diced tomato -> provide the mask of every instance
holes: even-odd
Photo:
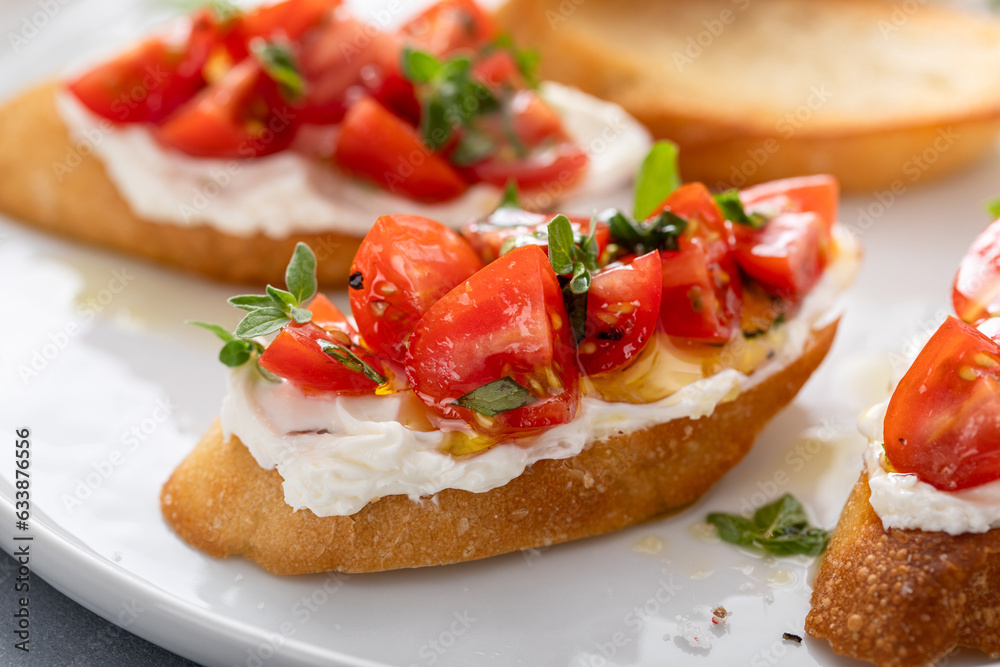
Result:
[[[434,304],[422,317],[410,337],[406,360],[406,375],[412,388],[425,404],[443,416],[465,420],[483,432],[505,435],[566,423],[574,417],[579,403],[579,380],[571,331],[558,280],[544,252],[534,245],[516,249],[482,269]],[[453,404],[457,399],[479,387],[506,377],[511,378],[529,391],[536,402],[489,417]]]
[[[498,49],[486,55],[474,63],[473,71],[477,79],[491,89],[496,90],[505,84],[517,88],[521,78],[520,70],[511,52],[506,49]]]
[[[512,238],[516,239],[516,248],[525,245],[537,245],[547,252],[547,226],[556,214],[546,214],[509,207],[501,207],[484,219],[472,221],[463,226],[461,233],[486,264],[499,257],[503,245],[506,240]],[[598,247],[598,257],[609,243],[610,231],[607,223],[598,221],[594,237]],[[574,232],[584,236],[589,235],[591,219],[572,215],[569,219]]]
[[[285,102],[280,95],[277,84],[265,74],[255,59],[248,58],[233,68],[217,83],[207,88],[180,109],[157,129],[156,138],[164,145],[194,156],[224,158],[242,158],[266,156],[287,148],[293,140],[298,124],[297,113],[290,103]]]
[[[688,226],[678,243],[678,250],[661,250],[663,285],[660,312],[660,326],[668,335],[686,337],[696,342],[725,343],[739,329],[742,303],[742,284],[739,272],[731,252],[732,231],[705,185],[690,182],[675,190],[656,210],[654,216],[666,209],[688,221]]]
[[[349,368],[322,350],[318,341],[324,340],[347,347],[379,373],[385,373],[380,361],[362,348],[352,344],[350,336],[336,329],[326,330],[311,322],[303,325],[293,324],[287,325],[264,351],[259,360],[260,365],[275,374],[305,388],[323,391],[333,391],[344,394],[364,394],[374,392],[378,385],[363,373]]]
[[[561,117],[556,110],[552,107],[533,90],[520,90],[514,96],[511,102],[511,107],[514,117],[514,131],[522,145],[529,148],[534,148],[549,140],[567,141],[568,137],[565,131]]]
[[[980,233],[961,262],[953,284],[952,299],[956,314],[964,321],[975,324],[1000,312],[1000,220],[996,220]]]
[[[507,159],[503,157],[492,157],[466,168],[465,172],[475,181],[488,183],[498,187],[504,187],[507,182],[514,181],[521,191],[530,191],[545,188],[559,194],[578,183],[585,173],[589,160],[587,153],[578,146],[565,142],[534,152],[524,159]]]
[[[748,188],[740,192],[740,198],[747,212],[759,212],[772,218],[780,213],[796,213],[811,212],[818,215],[829,235],[837,219],[839,186],[835,177],[828,175],[814,175],[772,181]]]
[[[492,15],[472,0],[442,0],[411,19],[400,28],[399,34],[412,44],[439,56],[449,55],[460,49],[477,50],[497,38],[498,28]]]
[[[661,260],[658,252],[654,251],[636,258],[630,258],[601,270],[594,275],[587,297],[587,321],[585,335],[578,348],[578,358],[585,373],[594,374],[612,370],[628,363],[642,350],[655,331],[659,317],[662,289]]]
[[[922,480],[941,490],[952,491],[980,485],[1000,478],[1000,346],[970,325],[950,317],[931,338],[900,382],[889,402],[884,424],[885,450],[888,459],[895,471],[915,474]]]
[[[747,225],[733,224],[735,239],[734,256],[737,263],[748,275],[756,280],[772,295],[794,302],[807,293],[819,279],[826,262],[826,249],[829,239],[821,218],[813,213],[782,213],[769,221],[763,228],[755,230]]]
[[[401,76],[399,68],[400,46],[397,38],[357,19],[337,15],[303,37],[300,44],[300,65],[306,84],[306,100],[303,106],[303,122],[321,124],[337,123],[342,120],[348,107],[361,96],[369,93],[390,109],[407,115],[415,120],[419,110],[412,84]]]
[[[305,307],[312,312],[311,322],[318,327],[329,332],[338,331],[345,333],[354,345],[361,346],[361,338],[359,333],[339,309],[324,294],[316,294]]]
[[[461,236],[439,223],[424,217],[409,215],[391,215],[380,217],[364,239],[352,263],[349,294],[352,311],[364,340],[377,354],[402,365],[406,349],[406,341],[420,317],[438,300],[481,268],[482,264],[476,253]]]
[[[193,97],[204,85],[202,70],[208,58],[212,40],[211,26],[196,18],[192,23],[192,30],[188,40],[174,45],[158,38],[152,38],[112,60],[96,67],[69,83],[68,87],[78,100],[94,113],[111,120],[123,123],[160,122]]]
[[[292,42],[299,40],[307,31],[326,22],[336,8],[341,5],[341,0],[284,0],[284,1],[258,7],[240,14],[232,19],[233,25],[224,43],[234,62],[239,62],[248,55],[250,42],[256,38],[270,39],[274,37],[283,37]]]
[[[467,185],[445,159],[429,150],[421,141],[416,129],[390,112],[375,100],[363,98],[352,106],[343,120],[341,132],[334,154],[335,159],[339,165],[384,187],[391,192],[416,199],[430,201],[442,201],[456,197],[466,190]]]

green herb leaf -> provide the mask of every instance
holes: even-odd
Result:
[[[449,143],[455,133],[473,129],[472,124],[475,117],[493,112],[501,105],[490,90],[474,79],[471,60],[462,54],[442,63],[432,55],[407,46],[401,53],[401,63],[404,76],[415,84],[421,107],[420,132],[425,145],[435,150]],[[467,149],[466,159],[472,159],[473,154],[482,156],[486,143],[479,139],[470,139],[473,143]]]
[[[486,53],[496,50],[506,50],[512,55],[520,73],[526,84],[532,88],[537,88],[539,81],[537,70],[539,55],[534,49],[522,49],[517,47],[509,33],[504,32],[499,34],[492,44],[486,49]]]
[[[633,214],[637,220],[645,220],[665,198],[681,185],[678,163],[678,146],[671,141],[657,141],[645,157],[636,177]]]
[[[267,284],[265,291],[271,302],[268,306],[262,307],[269,307],[273,306],[283,310],[286,310],[298,303],[294,295],[287,291],[279,289]]]
[[[467,393],[456,400],[452,405],[469,409],[489,417],[493,417],[532,404],[538,400],[530,391],[510,377],[504,377],[483,385]]]
[[[213,333],[223,341],[227,343],[236,339],[232,333],[219,325],[215,324],[198,321],[187,321],[186,324],[197,326]]]
[[[314,296],[317,291],[317,283],[316,274],[317,262],[315,254],[307,244],[299,242],[296,246],[291,259],[286,269],[285,280],[288,291],[295,297],[294,305],[300,306]]]
[[[785,494],[775,502],[758,509],[751,520],[735,515],[720,513],[710,513],[706,521],[715,526],[721,539],[727,542],[761,549],[778,556],[801,554],[816,556],[824,550],[829,539],[828,531],[810,526],[804,510],[799,502],[789,494]]]
[[[189,14],[203,8],[207,8],[215,14],[216,18],[220,24],[225,24],[242,14],[242,10],[235,5],[225,0],[165,0],[162,4],[177,10],[178,12]]]
[[[250,49],[266,74],[279,85],[282,94],[290,103],[300,100],[305,96],[306,84],[293,54],[289,47],[280,43],[267,41],[257,38],[250,41]]]
[[[586,293],[574,293],[571,289],[569,285],[562,289],[564,303],[566,307],[570,325],[574,340],[577,345],[584,339],[586,332],[586,328],[587,308],[588,298]]]
[[[566,287],[574,294],[579,295],[586,294],[590,287],[592,280],[592,274],[582,262],[574,262],[572,266],[572,276]]]
[[[988,213],[994,218],[1000,218],[1000,197],[999,197],[988,200],[985,204],[985,207]]]
[[[520,195],[516,180],[512,178],[507,181],[501,201],[497,208],[511,208],[520,209]]]
[[[235,331],[236,336],[240,338],[251,338],[272,333],[282,328],[291,321],[291,317],[284,311],[275,307],[266,307],[254,310],[248,313],[238,325]]]
[[[613,242],[635,254],[642,255],[654,250],[677,250],[679,238],[687,227],[687,221],[668,210],[659,213],[653,220],[643,223],[636,222],[620,211],[605,212],[604,216],[610,227],[610,235]]]
[[[319,339],[318,343],[322,351],[327,354],[352,371],[363,373],[368,379],[377,384],[381,385],[387,381],[387,377],[380,373],[346,346]]]
[[[762,214],[758,213],[747,214],[739,197],[739,192],[735,189],[731,189],[715,195],[714,198],[722,211],[726,219],[738,224],[748,226],[754,229],[760,229],[767,224],[768,218]]]
[[[402,70],[405,77],[415,84],[421,84],[430,82],[437,76],[443,64],[432,54],[412,48],[404,48],[402,56]]]
[[[462,135],[456,147],[450,155],[450,161],[457,166],[469,166],[479,162],[494,154],[498,148],[496,143],[488,134],[472,129],[467,129]]]
[[[294,321],[299,324],[304,324],[309,322],[312,317],[312,311],[294,306],[290,308],[289,314]]]
[[[561,214],[554,217],[547,226],[549,261],[556,274],[561,275],[572,273],[574,268],[573,249],[575,242],[573,230],[569,219]]]
[[[228,302],[232,305],[243,310],[251,311],[266,307],[273,307],[275,304],[271,297],[264,295],[242,295],[229,298]]]
[[[233,339],[225,344],[220,351],[219,356],[219,360],[228,367],[238,367],[249,361],[254,350],[254,346],[251,341],[239,339]]]

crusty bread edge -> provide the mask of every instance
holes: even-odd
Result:
[[[865,193],[889,188],[896,197],[917,184],[946,176],[992,153],[1000,127],[1000,108],[978,108],[948,116],[925,117],[915,110],[914,117],[905,123],[877,124],[860,118],[837,127],[789,126],[792,132],[776,126],[782,114],[763,120],[722,107],[715,114],[693,113],[684,106],[672,106],[660,100],[627,95],[629,82],[644,76],[634,63],[572,31],[574,8],[557,0],[507,0],[498,12],[498,21],[522,44],[536,49],[540,55],[540,75],[617,103],[648,128],[655,138],[674,140],[680,147],[680,167],[685,180],[701,181],[714,188],[738,187],[809,173],[831,173],[837,177],[844,191]],[[923,7],[921,11],[936,11],[943,15],[951,10]],[[867,12],[870,3],[852,1]]]
[[[959,646],[982,650],[997,659],[1000,653],[1000,528],[977,534],[951,536],[945,533],[883,528],[882,522],[871,506],[867,471],[862,473],[847,502],[818,571],[805,627],[810,636],[827,639],[835,652],[884,667],[916,667],[934,662]]]
[[[186,226],[148,221],[137,217],[116,189],[100,161],[92,153],[93,140],[73,141],[57,110],[55,101],[58,83],[51,82],[20,94],[0,109],[0,211],[17,220],[80,241],[166,264],[222,281],[259,284],[282,284],[287,263],[297,242],[309,243],[318,256],[317,278],[322,286],[345,287],[350,266],[361,239],[336,233],[298,234],[283,238],[272,238],[260,233],[245,237],[223,233],[208,225]]]
[[[833,341],[837,322],[813,333],[804,354],[788,367],[728,402],[718,405],[712,415],[701,419],[679,418],[639,432],[627,433],[592,444],[574,458],[539,461],[507,485],[480,494],[448,489],[429,499],[414,502],[404,496],[383,497],[351,516],[319,518],[309,510],[294,511],[285,502],[279,472],[261,468],[238,438],[224,440],[217,422],[165,483],[160,497],[164,517],[183,540],[215,557],[241,554],[277,574],[296,574],[322,571],[367,572],[459,562],[553,544],[614,531],[694,501],[742,459],[767,421],[792,399],[824,357]]]

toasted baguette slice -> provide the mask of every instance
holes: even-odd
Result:
[[[540,76],[565,83],[619,104],[650,128],[655,136],[678,142],[684,179],[704,181],[711,186],[737,186],[806,173],[833,173],[847,191],[885,188],[898,180],[897,189],[952,171],[993,150],[1000,123],[1000,20],[917,3],[872,2],[868,0],[652,0],[636,4],[607,0],[508,0],[498,16],[517,41],[540,51]]]
[[[404,496],[383,497],[351,516],[318,517],[309,510],[295,511],[285,503],[280,473],[262,468],[236,437],[224,441],[218,422],[211,427],[198,445],[169,478],[161,493],[161,509],[168,522],[186,542],[217,557],[241,554],[276,574],[297,574],[331,570],[367,572],[461,562],[610,532],[694,501],[741,459],[767,421],[792,399],[824,357],[834,338],[836,322],[813,334],[803,355],[787,368],[729,402],[718,405],[712,415],[701,419],[679,418],[637,433],[629,433],[591,444],[577,456],[568,459],[539,461],[506,485],[480,494],[451,489],[440,492],[434,500],[415,502]]]
[[[892,529],[887,532],[869,502],[870,494],[867,471],[862,473],[844,509],[818,571],[805,628],[811,636],[828,639],[835,652],[884,667],[913,667],[932,663],[959,646],[982,650],[995,659],[1000,657],[1000,530],[954,536],[941,532]]]
[[[333,233],[296,235],[278,240],[261,234],[244,237],[222,233],[206,225],[188,227],[146,221],[137,217],[118,193],[97,157],[74,150],[68,131],[56,108],[56,83],[52,83],[24,93],[0,109],[0,212],[64,236],[176,266],[222,281],[282,284],[287,260],[299,240],[309,244],[318,255],[317,277],[321,285],[337,287],[346,285],[350,264],[362,239]],[[67,155],[80,156],[80,163],[69,171],[58,170],[55,165],[67,163]]]

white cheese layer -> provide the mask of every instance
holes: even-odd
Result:
[[[667,398],[648,404],[608,402],[592,397],[583,397],[576,419],[523,442],[498,445],[476,455],[456,458],[440,450],[447,436],[440,431],[418,431],[405,426],[408,402],[416,400],[410,391],[386,396],[347,397],[330,394],[305,394],[289,382],[273,383],[263,381],[251,367],[236,369],[229,375],[229,389],[220,414],[225,437],[236,434],[263,468],[276,468],[284,480],[285,501],[295,509],[307,508],[320,516],[351,515],[381,496],[400,494],[415,500],[451,487],[479,493],[504,485],[538,460],[572,458],[589,444],[613,435],[634,432],[681,417],[702,418],[712,414],[716,406],[783,370],[801,356],[812,331],[820,329],[839,316],[839,296],[852,279],[858,263],[857,245],[841,233],[837,243],[842,251],[801,306],[797,315],[781,326],[784,342],[775,355],[749,375],[730,369],[689,384]]]
[[[293,233],[335,232],[362,238],[379,215],[404,212],[429,217],[453,227],[491,212],[502,197],[498,188],[480,183],[452,201],[436,204],[417,203],[346,175],[330,164],[289,150],[270,156],[243,160],[195,158],[160,146],[146,125],[117,125],[90,112],[68,91],[59,93],[56,104],[75,144],[90,150],[101,160],[110,179],[137,216],[147,220],[184,226],[209,225],[230,235],[249,236],[258,233],[281,239]],[[652,142],[645,128],[618,106],[555,83],[545,83],[541,93],[561,113],[568,133],[590,155],[589,167],[581,182],[563,192],[556,188],[533,193],[537,205],[583,214],[612,205],[623,205],[621,200]]]
[[[917,529],[931,532],[939,531],[954,535],[966,533],[981,533],[1000,526],[1000,480],[954,492],[944,491],[918,479],[915,474],[889,473],[881,465],[884,419],[888,405],[888,400],[871,408],[859,421],[859,429],[870,441],[864,453],[871,491],[870,503],[882,521],[884,528]]]

